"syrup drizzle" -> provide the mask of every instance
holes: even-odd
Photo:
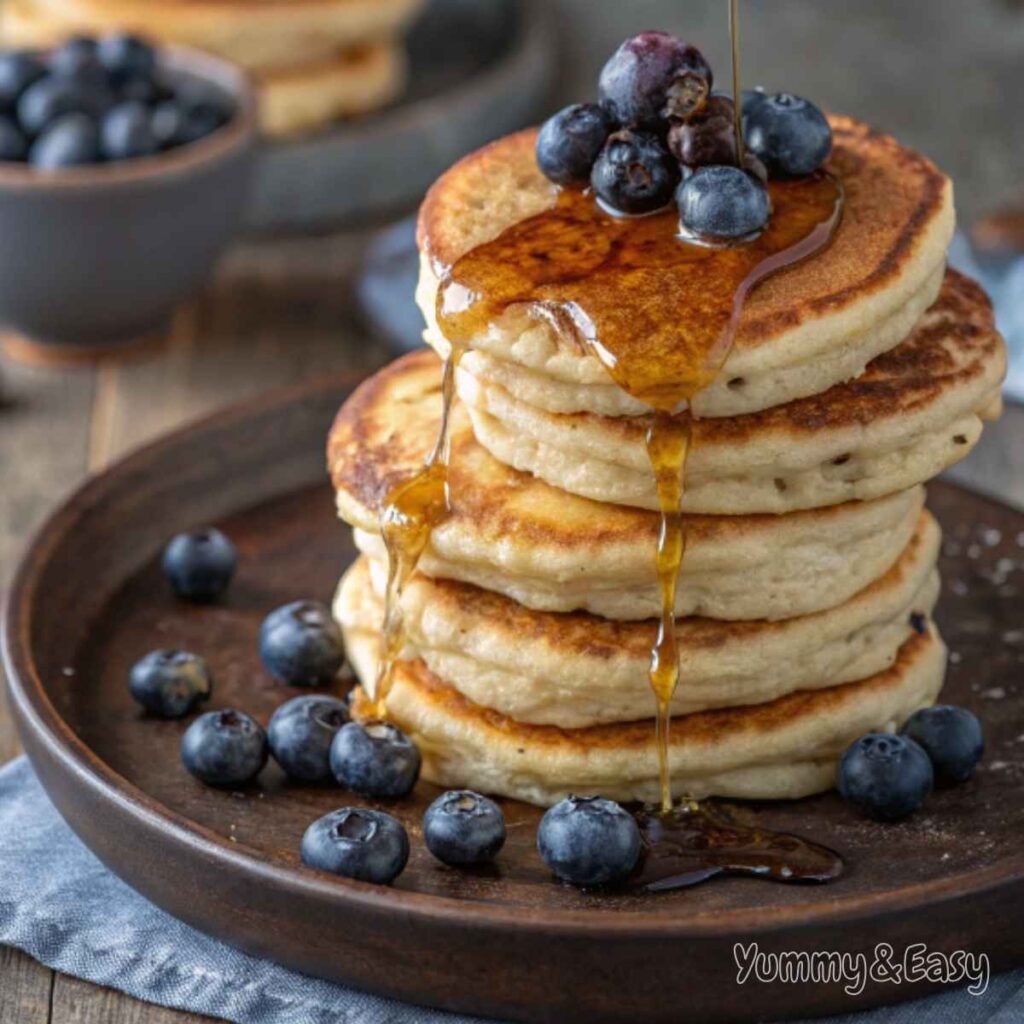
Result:
[[[401,598],[405,585],[414,571],[434,529],[449,512],[448,466],[450,457],[450,422],[456,370],[465,350],[463,346],[453,344],[443,366],[442,377],[442,417],[435,446],[421,470],[392,489],[387,496],[380,513],[381,534],[388,554],[388,574],[380,652],[374,690],[375,718],[386,719],[386,699],[392,685],[395,662],[405,642]]]

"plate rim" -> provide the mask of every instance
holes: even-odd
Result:
[[[215,859],[223,868],[272,884],[286,893],[327,900],[351,910],[414,915],[420,919],[502,931],[581,938],[597,935],[641,938],[714,939],[741,932],[749,937],[823,925],[851,924],[876,918],[878,912],[898,914],[953,900],[976,897],[996,889],[1024,885],[1024,850],[987,867],[886,892],[826,898],[770,910],[735,908],[686,916],[596,906],[580,909],[495,904],[374,885],[280,863],[261,851],[234,842],[172,810],[111,768],[76,735],[51,702],[37,668],[29,640],[32,606],[43,565],[67,528],[109,484],[159,454],[201,434],[232,425],[292,403],[337,391],[341,401],[366,375],[346,373],[265,392],[194,420],[127,453],[78,484],[41,523],[24,548],[3,602],[0,648],[11,707],[19,732],[42,744],[60,769],[161,841],[170,841],[187,851]],[[947,480],[945,485],[978,494],[1017,515],[1023,514],[1010,504]]]

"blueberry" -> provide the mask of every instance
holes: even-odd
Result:
[[[155,107],[152,113],[152,131],[160,147],[164,149],[180,144],[183,139],[185,113],[182,107],[172,98],[161,102]]]
[[[200,140],[226,124],[234,116],[234,108],[229,98],[210,84],[189,78],[181,83],[174,98],[182,112],[181,126],[176,144],[186,144]]]
[[[199,703],[207,701],[212,693],[213,679],[204,659],[186,651],[170,650],[157,650],[146,655],[132,667],[129,677],[129,686],[132,697],[147,710],[163,718],[179,718],[189,714]]]
[[[296,601],[278,608],[267,616],[260,629],[259,646],[261,659],[268,670],[278,679],[291,685],[323,685],[334,679],[344,660],[344,646],[340,629],[326,606],[315,601]]]
[[[102,151],[108,160],[122,160],[150,156],[159,151],[159,144],[153,131],[150,113],[144,104],[136,101],[128,101],[116,106],[107,113],[101,125]]]
[[[443,863],[454,866],[475,865],[491,861],[504,846],[506,834],[503,812],[494,801],[469,790],[448,791],[434,800],[425,813],[422,826],[424,842],[430,852]]]
[[[564,108],[546,121],[541,128],[536,142],[536,157],[538,165],[547,178],[559,185],[586,185],[589,180],[592,167],[614,126],[606,111],[597,104],[574,104]]]
[[[711,68],[698,49],[664,32],[643,32],[625,41],[607,62],[601,72],[599,82],[599,98],[619,124],[658,130],[663,128],[666,119],[683,119],[702,107],[711,90],[713,79]]]
[[[843,799],[876,820],[891,821],[905,817],[921,806],[933,787],[933,769],[927,754],[917,743],[904,736],[872,732],[860,738],[849,747],[840,761],[837,776],[837,787]]]
[[[119,102],[136,102],[148,105],[154,104],[160,100],[162,94],[159,86],[152,78],[130,78],[118,83],[117,94]]]
[[[267,763],[268,747],[265,731],[253,718],[243,712],[232,710],[207,712],[196,719],[189,727],[182,738],[181,757],[186,769],[199,780],[211,786],[240,786],[255,778]]]
[[[626,129],[612,134],[594,165],[591,176],[591,184],[596,194],[612,209],[629,214],[642,214],[663,208],[671,201],[674,190],[680,178],[680,169],[655,136]]]
[[[270,748],[275,759],[291,778],[302,781],[321,781],[332,777],[330,762],[331,744],[338,730],[350,720],[348,706],[342,701],[329,696],[311,695],[297,697],[278,707],[270,720],[267,731]]]
[[[32,54],[22,51],[0,52],[0,111],[14,111],[23,92],[47,73],[41,60]]]
[[[681,165],[693,168],[701,166],[736,164],[737,160],[734,109],[731,97],[716,93],[711,96],[701,111],[684,121],[674,122],[668,135],[668,149]]]
[[[39,170],[49,171],[73,166],[97,163],[101,159],[99,132],[95,121],[85,114],[73,113],[63,116],[52,122],[34,142],[29,153],[29,162]]]
[[[383,722],[370,722],[365,725],[350,722],[339,730],[332,743],[330,754],[331,768],[337,781],[363,796],[374,797],[400,797],[410,793],[418,778],[421,764],[420,751],[407,735],[394,725]]]
[[[176,535],[167,545],[163,553],[162,564],[164,573],[178,597],[198,603],[207,603],[216,600],[228,587],[237,566],[237,552],[231,541],[221,532],[213,528],[204,528]]]
[[[791,178],[808,175],[821,166],[829,155],[832,144],[832,133],[826,117],[815,105],[804,99],[787,93],[768,96],[744,109],[744,132],[747,147],[763,162],[772,177]]]
[[[615,802],[601,797],[580,797],[570,796],[548,810],[542,818],[537,835],[537,847],[544,862],[560,879],[581,886],[597,885],[621,880],[630,874],[639,859],[641,844],[640,831],[633,817]]]
[[[770,214],[770,199],[764,184],[751,174],[734,166],[712,166],[699,168],[680,185],[676,197],[682,226],[687,231],[698,236],[714,239],[739,239],[758,231],[767,224]]]
[[[301,845],[302,862],[308,866],[345,877],[378,884],[390,884],[403,870],[409,858],[409,843],[406,831],[397,819],[381,811],[347,807],[327,814],[310,825],[304,834]]]
[[[76,83],[48,77],[39,80],[25,90],[18,103],[18,119],[22,129],[29,137],[38,135],[57,119],[69,114],[95,114],[95,107],[86,90]]]
[[[100,60],[95,41],[85,37],[72,38],[51,53],[49,60],[49,67],[52,75],[60,79],[74,82],[91,91],[108,92],[111,84],[110,76]]]
[[[99,60],[116,82],[120,85],[130,80],[144,80],[151,81],[156,70],[157,59],[154,48],[138,37],[130,34],[120,33],[102,38],[98,43],[97,54]]]
[[[28,145],[20,130],[13,120],[0,115],[0,162],[23,161],[27,155]]]
[[[938,705],[920,710],[910,717],[902,730],[903,734],[921,746],[931,760],[936,780],[946,783],[963,782],[970,778],[984,751],[984,742],[981,724],[977,717],[967,709],[949,705]]]

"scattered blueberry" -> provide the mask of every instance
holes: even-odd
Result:
[[[506,832],[503,813],[494,801],[471,791],[448,791],[433,801],[423,817],[423,838],[428,850],[443,863],[455,866],[480,864],[492,860],[505,844]]]
[[[904,818],[921,806],[933,787],[933,768],[927,754],[917,743],[905,736],[872,732],[860,738],[847,749],[840,762],[837,775],[837,787],[843,799],[876,820],[892,821]]]
[[[344,646],[340,629],[326,606],[315,601],[296,601],[278,608],[267,616],[260,629],[259,649],[264,665],[276,678],[291,685],[323,685],[334,679],[344,660]]]
[[[920,710],[910,717],[902,730],[903,734],[921,746],[931,760],[936,780],[945,783],[959,783],[970,778],[984,751],[984,740],[980,720],[966,708],[948,705],[937,705]]]
[[[216,600],[228,587],[237,566],[237,555],[235,547],[223,533],[213,528],[205,528],[176,535],[167,545],[163,554],[162,565],[164,573],[178,597],[195,602],[206,603]]]
[[[169,650],[157,650],[146,655],[132,666],[129,676],[130,693],[136,701],[149,711],[163,718],[179,718],[188,714],[199,704],[208,700],[212,692],[213,680],[205,660],[187,651]]]
[[[0,111],[13,112],[22,93],[46,74],[46,68],[42,61],[32,54],[22,51],[10,51],[0,54]]]
[[[761,229],[768,223],[771,204],[765,185],[751,174],[734,166],[700,167],[680,185],[676,196],[682,227],[694,235],[715,239],[741,239]]]
[[[702,107],[711,90],[713,79],[711,68],[696,48],[667,33],[648,31],[626,40],[610,58],[600,73],[599,98],[619,124],[658,130],[663,129],[665,120],[685,118]]]
[[[0,161],[21,161],[25,159],[28,149],[27,142],[14,121],[7,117],[0,116]]]
[[[311,695],[297,697],[278,707],[271,718],[267,731],[271,753],[289,777],[303,781],[320,781],[331,778],[330,752],[332,742],[339,729],[349,721],[349,708],[343,701],[328,696]]]
[[[79,84],[51,77],[47,77],[37,81],[23,92],[18,103],[18,119],[22,129],[29,137],[38,135],[59,118],[71,113],[90,114],[95,110],[85,90]]]
[[[802,98],[786,93],[779,93],[752,104],[743,117],[746,145],[765,164],[771,177],[790,178],[808,175],[820,167],[828,157],[832,144],[832,131],[825,116],[814,104]]]
[[[597,885],[621,880],[630,874],[638,860],[641,848],[640,831],[633,817],[615,802],[601,797],[579,797],[571,796],[549,809],[542,818],[537,835],[538,850],[545,863],[560,879],[581,886]]]
[[[96,52],[99,60],[109,73],[122,87],[125,82],[132,80],[152,80],[156,70],[157,61],[155,49],[139,37],[129,34],[116,34],[101,39],[98,43]]]
[[[29,162],[39,170],[50,171],[73,166],[93,164],[99,161],[101,156],[99,131],[94,120],[85,114],[71,113],[52,121],[36,140],[29,151]]]
[[[341,728],[334,738],[330,752],[330,764],[336,780],[362,796],[375,797],[401,797],[409,793],[417,781],[421,765],[421,757],[418,748],[407,735],[394,725],[384,722],[371,722],[364,725],[352,721]]]
[[[398,820],[385,812],[347,807],[327,814],[310,825],[303,836],[301,847],[302,862],[308,866],[345,877],[378,884],[389,884],[403,871],[409,857],[409,843],[406,831]]]
[[[103,154],[109,160],[122,160],[153,155],[161,148],[153,131],[150,112],[142,102],[129,101],[118,104],[106,114],[101,125],[101,134]]]
[[[573,104],[562,109],[545,122],[539,132],[536,145],[536,158],[542,173],[553,182],[562,185],[584,185],[588,183],[593,165],[614,126],[611,119],[602,107],[596,104]]]
[[[767,98],[767,94],[763,87],[758,87],[754,89],[742,91],[742,114],[745,119],[751,113]]]
[[[240,786],[254,779],[266,764],[268,757],[268,746],[265,732],[255,720],[246,714],[234,710],[209,711],[196,719],[185,732],[181,746],[182,761],[189,772],[201,781],[212,786]]]
[[[673,192],[680,179],[680,168],[664,149],[656,136],[626,129],[612,134],[594,165],[591,176],[591,184],[596,194],[612,209],[627,214],[643,214],[663,208],[671,202]]]

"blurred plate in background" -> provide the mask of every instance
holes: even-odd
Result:
[[[409,88],[401,100],[385,110],[291,140],[265,143],[247,218],[248,229],[258,232],[299,232],[325,230],[374,220],[413,206],[438,175],[457,158],[488,141],[535,120],[542,113],[552,83],[556,42],[550,4],[537,0],[433,0],[408,39],[411,70]]]

